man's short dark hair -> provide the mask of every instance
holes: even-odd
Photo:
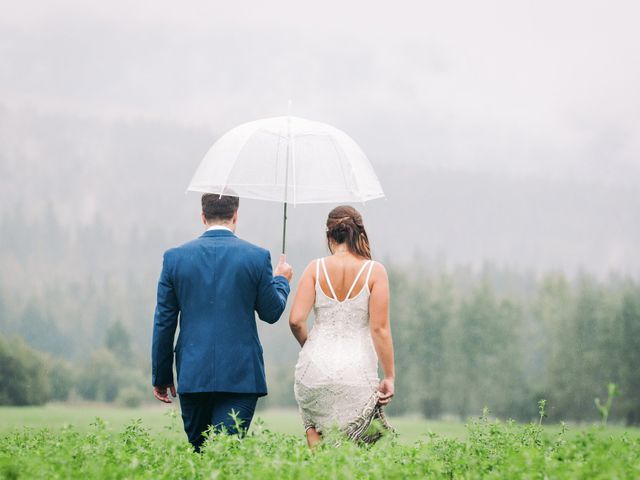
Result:
[[[208,193],[204,193],[201,200],[202,206],[202,211],[207,221],[226,221],[231,220],[238,209],[239,205],[239,198],[236,196],[223,195]]]

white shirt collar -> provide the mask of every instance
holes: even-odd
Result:
[[[233,233],[231,229],[225,226],[219,225],[213,225],[208,228],[207,227],[207,231],[218,230],[225,230],[229,231]]]

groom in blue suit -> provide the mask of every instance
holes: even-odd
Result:
[[[283,313],[289,292],[292,269],[285,261],[283,256],[273,272],[269,252],[235,236],[239,202],[238,197],[204,193],[202,197],[202,220],[208,230],[199,238],[165,252],[158,288],[152,343],[152,380],[155,398],[166,403],[171,403],[168,392],[177,396],[173,374],[173,360],[175,355],[178,389],[185,431],[191,444],[198,452],[204,440],[203,433],[211,426],[224,427],[232,433],[239,433],[229,412],[236,411],[244,429],[248,429],[259,397],[267,394],[262,348],[257,331],[255,312],[264,322],[275,323]],[[174,336],[179,323],[180,330],[174,349]]]

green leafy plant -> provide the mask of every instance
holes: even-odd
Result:
[[[242,438],[220,429],[210,431],[201,454],[195,454],[182,433],[160,428],[161,434],[153,433],[141,420],[133,420],[117,431],[101,419],[96,419],[87,432],[82,433],[70,426],[55,431],[46,429],[0,430],[0,478],[80,478],[84,480],[109,478],[150,479],[154,478],[231,479],[328,479],[373,478],[397,479],[416,478],[478,479],[483,478],[638,478],[640,474],[640,431],[636,430],[617,436],[594,429],[569,435],[564,424],[558,433],[555,426],[542,426],[545,404],[540,403],[540,420],[526,424],[520,424],[512,420],[505,422],[490,417],[488,410],[467,425],[467,439],[455,439],[430,433],[421,441],[411,444],[402,443],[395,436],[386,436],[373,446],[364,446],[330,435],[313,453],[309,450],[303,435],[286,435],[269,431],[258,418],[249,432]],[[176,415],[173,409],[167,421],[173,421]]]
[[[594,402],[601,416],[601,425],[606,426],[611,409],[614,397],[619,396],[619,391],[615,383],[608,383],[607,388],[607,399],[603,404],[597,396],[594,400]]]
[[[546,399],[542,399],[538,401],[539,423],[538,421],[539,426],[542,426],[542,422],[544,417],[546,417]]]

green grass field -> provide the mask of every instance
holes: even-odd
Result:
[[[166,406],[160,404],[141,408],[122,408],[105,405],[77,405],[55,404],[42,407],[0,407],[0,432],[28,427],[37,429],[41,428],[58,429],[66,425],[72,425],[80,431],[86,431],[95,418],[99,417],[106,422],[108,429],[114,432],[121,431],[130,420],[139,419],[155,434],[166,433],[172,417],[168,414],[172,410],[179,415],[177,404]],[[412,443],[430,432],[455,438],[464,438],[466,431],[464,425],[459,422],[425,421],[419,418],[403,418],[392,418],[394,428],[399,432],[399,439],[405,443]],[[303,427],[297,412],[293,410],[275,410],[257,411],[256,418],[262,419],[269,430],[279,433],[295,435],[303,437]],[[182,432],[173,432],[172,435],[182,437]]]
[[[167,406],[159,404],[137,408],[125,408],[108,405],[94,404],[52,404],[40,407],[0,407],[0,433],[25,427],[36,429],[46,428],[51,429],[58,429],[70,424],[79,431],[87,431],[97,416],[105,421],[108,430],[119,433],[131,420],[140,419],[152,434],[166,433],[171,423],[170,411],[179,416],[179,408],[176,403]],[[463,422],[426,420],[419,417],[395,417],[390,420],[398,434],[398,440],[403,443],[411,443],[425,438],[430,432],[440,436],[462,440],[467,439],[467,430]],[[296,409],[289,410],[259,410],[255,417],[263,420],[266,428],[274,432],[303,437],[302,425]],[[609,425],[605,430],[595,429],[596,435],[606,435],[621,436],[626,432],[633,435],[640,435],[640,429],[614,425]],[[576,435],[590,426],[569,424],[567,433],[569,437]],[[552,434],[561,430],[559,425],[544,425],[545,431]],[[172,435],[182,438],[182,431],[173,431]]]
[[[211,438],[201,455],[193,453],[186,442],[177,408],[160,405],[134,409],[86,404],[36,407],[0,407],[0,478],[246,478],[590,478],[640,478],[640,430],[615,426],[602,427],[586,426],[547,426],[540,429],[536,424],[518,425],[481,418],[470,421],[468,425],[457,422],[436,422],[413,418],[391,418],[399,436],[385,438],[372,447],[355,445],[336,436],[326,438],[321,447],[312,453],[307,448],[296,411],[260,411],[248,436],[242,440],[224,435]]]

